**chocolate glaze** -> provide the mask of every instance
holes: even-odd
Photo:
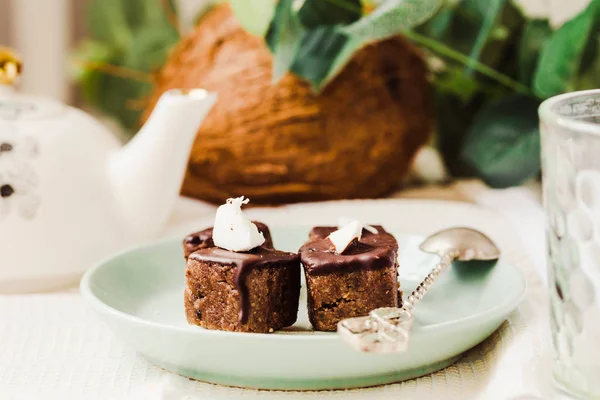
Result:
[[[189,235],[185,237],[183,242],[185,257],[187,259],[191,253],[204,248],[214,247],[214,243],[212,239],[212,234],[213,228],[211,227],[199,232],[194,233]]]
[[[360,241],[355,239],[342,254],[337,254],[333,245],[327,236],[338,228],[334,227],[314,227],[310,234],[311,240],[300,248],[299,253],[307,273],[315,275],[324,274],[341,269],[350,271],[360,269],[375,269],[387,267],[396,263],[398,245],[394,236],[385,231],[381,226],[374,226],[378,231],[377,235],[364,229]]]
[[[183,243],[185,258],[187,259],[191,253],[201,249],[215,247],[212,237],[213,228],[211,227],[198,232],[193,233],[185,237]],[[269,249],[273,249],[273,244],[269,228],[263,223],[256,221],[252,221],[257,227],[259,231],[263,233],[265,240],[262,246]]]
[[[274,267],[281,264],[288,266],[298,265],[299,259],[298,254],[284,252],[276,250],[259,247],[247,252],[234,252],[216,247],[212,247],[199,250],[191,254],[190,258],[197,261],[215,263],[226,265],[233,265],[236,267],[234,273],[234,284],[240,295],[240,314],[239,319],[242,324],[247,322],[249,310],[249,295],[245,281],[246,277],[252,268],[269,266]]]
[[[323,239],[330,235],[334,231],[338,230],[338,227],[330,226],[316,226],[312,228],[309,234],[309,240]],[[370,225],[374,228],[380,233],[382,232],[386,232],[382,226],[378,225]],[[361,237],[373,233],[363,228]]]

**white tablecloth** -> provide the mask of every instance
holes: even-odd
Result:
[[[248,210],[249,216],[264,219],[268,224],[297,223],[307,224],[327,221],[337,213],[352,210],[356,218],[372,221],[385,221],[393,211],[409,232],[424,234],[452,224],[468,224],[481,229],[499,243],[505,257],[525,273],[529,285],[526,299],[504,325],[486,341],[470,351],[455,365],[429,376],[397,384],[360,390],[321,392],[271,392],[220,387],[177,377],[148,363],[109,331],[103,324],[87,311],[76,289],[50,294],[0,296],[0,399],[96,399],[155,398],[184,399],[405,399],[507,399],[527,395],[535,395],[549,398],[550,387],[548,348],[549,341],[545,280],[545,256],[543,232],[543,216],[536,192],[523,188],[494,191],[480,188],[469,188],[468,194],[482,207],[466,206],[449,215],[443,207],[432,207],[424,214],[417,201],[401,200],[380,201],[375,208],[372,203],[352,202],[334,202]],[[182,201],[165,235],[180,235],[199,226],[198,217],[209,221],[215,208],[198,202]]]

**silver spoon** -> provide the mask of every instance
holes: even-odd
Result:
[[[491,239],[479,231],[469,228],[458,227],[443,230],[431,235],[424,240],[419,247],[422,251],[438,255],[442,259],[411,294],[406,299],[401,308],[390,307],[377,309],[370,312],[369,316],[345,319],[338,323],[337,331],[343,341],[355,349],[366,352],[387,353],[405,351],[408,345],[413,318],[413,308],[424,296],[440,274],[444,272],[454,261],[489,260],[497,260],[500,256],[500,251]]]

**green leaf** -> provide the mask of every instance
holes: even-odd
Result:
[[[305,28],[314,28],[322,26],[344,25],[352,23],[358,20],[362,15],[362,7],[361,0],[305,0],[298,13],[300,21]]]
[[[477,71],[477,61],[504,74],[510,74],[510,65],[516,57],[514,53],[514,42],[520,33],[524,22],[523,16],[511,1],[504,1],[502,6],[498,11],[494,23],[485,34],[484,24],[487,13],[487,0],[464,0],[451,7],[443,8],[432,18],[415,29],[420,35],[437,41],[456,52],[464,55],[464,61],[459,64]],[[477,43],[478,38],[483,45],[478,51]],[[478,53],[477,59],[473,58]]]
[[[473,0],[477,3],[477,7],[479,12],[483,11],[483,21],[478,33],[474,44],[469,55],[470,60],[479,60],[483,48],[491,33],[501,11],[503,7],[505,0]],[[467,73],[472,75],[473,69],[473,62],[471,61],[467,66]]]
[[[591,39],[582,58],[581,69],[576,81],[576,90],[583,90],[596,89],[600,87],[600,32],[591,37]]]
[[[462,65],[466,65],[469,61],[469,57],[434,39],[430,39],[413,31],[405,31],[404,34],[407,38],[420,45],[425,47],[438,54],[454,61]],[[496,82],[501,84],[505,87],[521,93],[529,93],[530,91],[528,87],[514,80],[510,77],[484,64],[477,62],[474,67],[478,72],[487,77],[492,79]]]
[[[552,30],[547,19],[534,19],[527,22],[525,26],[519,42],[518,55],[518,74],[520,82],[526,85],[531,85],[541,50],[543,46],[552,33]]]
[[[275,54],[277,47],[280,22],[283,17],[284,10],[282,7],[282,3],[278,3],[275,9],[273,18],[272,19],[264,36],[265,43],[272,53]]]
[[[324,80],[328,75],[336,59],[348,41],[348,37],[344,34],[336,31],[335,27],[322,26],[305,32],[293,64],[291,70],[311,83],[315,91],[319,90]]]
[[[477,114],[468,131],[461,154],[463,159],[467,162],[486,183],[495,188],[503,188],[517,185],[532,177],[536,176],[540,171],[540,143],[537,113],[539,103],[537,99],[522,95],[514,95],[503,98],[499,101],[487,104]]]
[[[433,17],[428,20],[417,29],[430,38],[441,39],[444,37],[452,25],[455,14],[454,8],[441,8]]]
[[[349,37],[346,41],[341,49],[333,59],[327,75],[320,82],[313,82],[313,90],[320,91],[339,74],[354,55],[362,46],[362,42],[358,39]]]
[[[125,17],[129,27],[134,32],[147,26],[152,25],[157,25],[166,24],[171,25],[167,17],[167,13],[169,10],[175,14],[175,0],[122,0],[123,9],[125,13]]]
[[[597,18],[600,18],[600,0],[593,0],[584,10],[553,33],[543,47],[539,59],[533,82],[535,93],[542,97],[550,97],[574,89],[583,54]]]
[[[440,4],[440,0],[386,0],[370,14],[362,18],[358,21],[352,24],[342,28],[342,31],[354,38],[366,43],[384,39],[396,35],[407,29],[417,25],[434,15]]]
[[[133,39],[132,44],[124,59],[125,66],[134,70],[149,72],[153,71],[161,67],[166,61],[169,50],[178,42],[179,38],[178,32],[170,25],[162,24],[164,25],[151,25],[141,28]]]
[[[304,31],[300,23],[297,15],[293,10],[293,0],[280,0],[275,11],[275,16],[267,34],[266,39],[269,46],[274,53],[273,72],[272,81],[276,83],[289,71],[294,61],[302,40]]]
[[[275,13],[275,0],[228,0],[234,13],[238,20],[247,32],[260,37],[264,36]]]
[[[305,33],[295,61],[292,70],[305,79],[309,80],[314,91],[319,91],[336,77],[358,50],[371,41],[376,41],[398,34],[403,30],[421,22],[435,12],[435,8],[439,5],[439,0],[385,0],[375,11],[352,24],[344,27],[322,27],[311,30]]]
[[[131,30],[134,31],[146,25],[148,21],[154,20],[161,16],[163,12],[161,0],[128,0],[122,1],[122,5],[125,17],[128,25]]]
[[[123,0],[91,0],[87,5],[86,12],[87,26],[90,31],[92,38],[98,41],[106,42],[110,45],[119,48],[126,48],[131,43],[132,37],[132,33],[128,25],[123,6]]]

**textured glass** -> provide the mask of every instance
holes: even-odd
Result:
[[[558,96],[545,102],[540,108],[541,124],[544,203],[547,219],[548,264],[552,335],[554,352],[553,371],[555,381],[565,392],[584,398],[600,396],[600,91],[588,91]]]

